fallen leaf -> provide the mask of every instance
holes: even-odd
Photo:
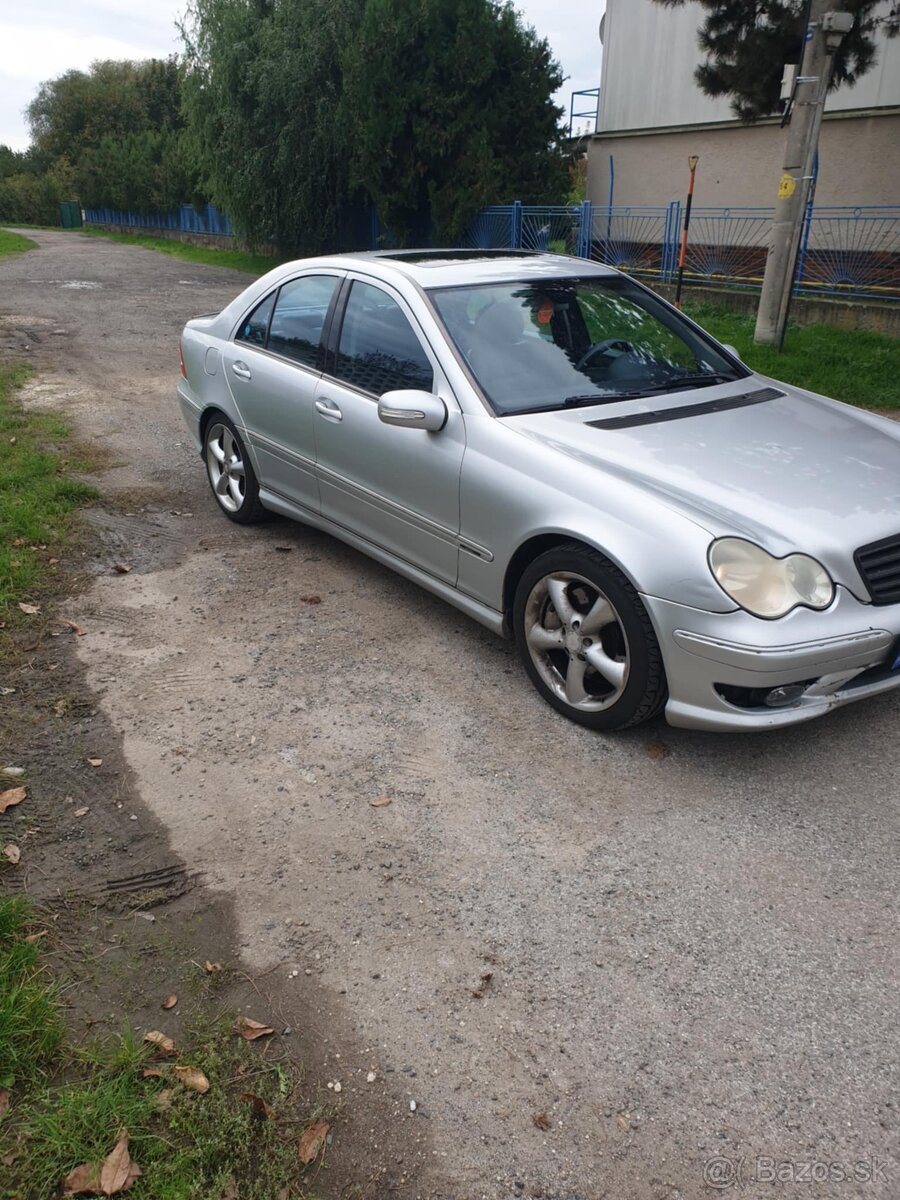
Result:
[[[103,760],[101,757],[88,757],[86,761],[91,767],[96,768],[101,767]]]
[[[88,806],[84,806],[74,810],[74,817],[81,817],[87,814],[90,810]]]
[[[292,552],[292,546],[277,545],[273,548],[278,552],[283,553],[288,553]]]
[[[25,773],[25,768],[9,766],[0,769],[0,775],[15,778],[23,776]],[[5,691],[13,691],[16,689],[2,689]]]
[[[203,1072],[196,1068],[188,1066],[174,1066],[173,1072],[183,1085],[193,1091],[204,1094],[210,1089],[210,1082]]]
[[[159,1031],[154,1030],[145,1034],[143,1041],[156,1045],[164,1054],[172,1054],[176,1053],[176,1047],[174,1042],[171,1038]]]
[[[160,1068],[155,1067],[151,1068],[145,1068],[142,1072],[142,1078],[162,1078],[165,1076],[165,1072]]]
[[[300,600],[307,605],[319,605],[322,601],[320,595],[311,594],[309,595],[304,595],[300,596]]]
[[[76,636],[85,636],[87,631],[76,622],[67,618],[64,622],[64,624],[73,631]]]
[[[229,1180],[221,1194],[220,1200],[238,1200],[238,1194],[236,1186],[232,1180]]]
[[[551,1127],[551,1122],[545,1112],[540,1112],[532,1115],[532,1122],[535,1127],[543,1131],[548,1131]]]
[[[324,1146],[329,1127],[326,1122],[316,1122],[305,1130],[299,1139],[298,1152],[301,1162],[306,1165],[312,1162]]]
[[[493,972],[486,972],[481,975],[479,984],[475,989],[471,989],[471,994],[474,998],[479,999],[483,998],[486,989],[490,984],[493,978]]]
[[[164,1010],[172,1009],[177,1003],[177,994],[173,993],[168,996],[163,1002],[161,1006]]]
[[[222,968],[221,964],[217,962],[211,962],[206,959],[205,966],[206,972],[211,974],[221,972]]]
[[[272,1116],[273,1110],[271,1106],[261,1097],[253,1093],[245,1092],[240,1095],[241,1100],[250,1103],[253,1107],[255,1113],[263,1118],[268,1118]]]
[[[377,808],[386,807],[392,803],[392,797],[383,796],[385,797],[374,798],[369,801],[370,806]]]
[[[246,1040],[250,1041],[275,1033],[273,1028],[262,1024],[245,1016],[240,1016],[236,1022],[235,1029],[238,1034]]]
[[[0,1088],[0,1118],[5,1112],[9,1105],[9,1099],[10,1093],[7,1088]]]
[[[623,1115],[618,1115],[616,1120],[619,1130],[624,1133],[629,1132],[631,1127],[629,1122]]]
[[[20,862],[21,854],[20,848],[16,845],[11,843],[4,846],[2,853],[12,865],[16,865]]]
[[[19,602],[18,607],[25,615],[39,615],[41,610],[39,605],[35,605]]]
[[[657,741],[652,741],[647,744],[646,749],[647,755],[652,759],[657,761],[668,757],[670,752],[667,746],[661,742]]]
[[[26,943],[31,944],[35,943],[47,935],[48,931],[46,930],[41,930],[41,931],[28,935],[24,939]]]
[[[131,1160],[128,1150],[128,1130],[122,1129],[117,1144],[101,1165],[100,1176],[101,1194],[108,1197],[129,1189],[141,1173],[140,1168]]]
[[[26,788],[22,786],[17,787],[0,792],[0,813],[4,812],[9,808],[22,802],[26,796]]]
[[[170,1107],[175,1096],[175,1089],[169,1088],[163,1088],[153,1096],[153,1106],[160,1110],[164,1110]]]
[[[132,568],[127,565],[119,563],[113,563],[112,568],[113,572],[120,574],[129,574]]]
[[[75,1167],[66,1177],[63,1183],[63,1196],[71,1196],[85,1194],[101,1195],[99,1168],[93,1164],[86,1163]]]
[[[55,557],[48,558],[48,565],[55,565],[59,563],[59,558]]]

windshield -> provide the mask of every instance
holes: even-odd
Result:
[[[740,379],[749,374],[716,348],[715,344],[648,291],[622,276],[466,286],[431,290],[431,298],[457,348],[464,357],[487,399],[500,415],[606,403]]]

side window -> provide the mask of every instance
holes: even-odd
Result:
[[[352,285],[344,317],[338,350],[336,376],[351,385],[379,396],[388,391],[398,389],[433,390],[433,374],[431,365],[416,334],[398,304],[381,289],[355,280]]]
[[[283,285],[279,292],[269,332],[268,349],[309,367],[319,368],[321,337],[327,313],[338,279],[333,276],[306,276]]]
[[[274,291],[262,301],[246,319],[238,331],[235,340],[262,347],[265,346],[267,330],[275,298]]]

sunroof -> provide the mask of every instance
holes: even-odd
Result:
[[[533,256],[534,251],[507,249],[457,249],[453,250],[415,251],[399,251],[382,254],[381,257],[407,262],[416,265],[438,264],[459,261],[470,262],[474,261],[526,257]]]

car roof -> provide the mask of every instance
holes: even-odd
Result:
[[[424,289],[509,281],[523,281],[533,278],[571,278],[575,276],[607,276],[619,274],[614,269],[585,259],[565,255],[514,250],[464,250],[448,248],[431,249],[358,252],[328,256],[327,265],[373,270],[386,280],[395,273],[411,279]],[[320,258],[319,265],[326,265],[326,260]]]

